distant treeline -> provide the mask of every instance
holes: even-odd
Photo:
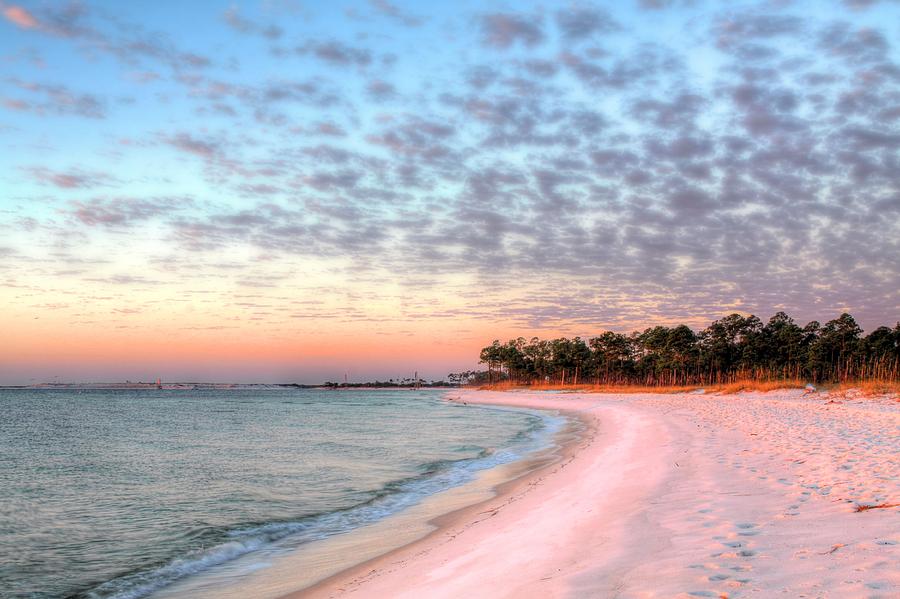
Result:
[[[517,383],[586,384],[695,385],[720,384],[743,380],[803,379],[812,382],[836,382],[873,379],[895,381],[900,377],[900,323],[893,327],[881,326],[865,336],[851,314],[845,313],[823,325],[815,320],[802,327],[784,312],[778,312],[764,324],[758,317],[733,314],[716,321],[698,334],[686,325],[670,327],[659,326],[628,334],[608,332],[586,340],[579,337],[546,340],[517,338],[504,343],[496,341],[481,350],[480,361],[488,366],[487,372],[459,373],[471,383],[491,383],[506,381]]]

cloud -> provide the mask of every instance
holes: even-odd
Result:
[[[157,285],[162,284],[162,281],[149,279],[142,276],[127,274],[116,274],[107,277],[95,278],[87,278],[86,281],[115,285]]]
[[[622,28],[605,10],[593,8],[576,6],[556,12],[556,22],[563,36],[569,40],[582,40],[590,37],[598,33],[610,33],[618,31]]]
[[[312,106],[320,108],[341,106],[342,98],[320,80],[312,79],[301,81],[284,80],[266,81],[253,85],[249,85],[202,77],[191,77],[185,84],[191,96],[204,101],[201,111],[233,117],[249,114],[256,122],[285,126],[288,120],[283,108],[292,104]]]
[[[838,22],[824,29],[820,34],[819,43],[820,47],[833,56],[854,62],[871,62],[884,60],[889,47],[888,41],[880,31],[865,27],[854,28],[850,23]]]
[[[423,22],[421,18],[405,13],[398,7],[387,0],[369,0],[369,4],[380,14],[398,22],[408,27],[419,27]]]
[[[257,35],[270,40],[276,40],[283,35],[283,30],[279,27],[275,25],[265,26],[260,25],[242,16],[235,5],[226,10],[223,16],[224,21],[229,27],[238,32],[244,34]]]
[[[51,185],[61,189],[85,189],[92,188],[109,184],[113,179],[109,174],[100,172],[90,172],[77,169],[66,171],[55,171],[42,167],[33,167],[29,169],[34,179],[41,183]]]
[[[3,14],[6,19],[17,26],[23,29],[33,29],[38,27],[39,23],[35,17],[28,10],[23,7],[15,5],[9,5],[1,7]]]
[[[386,128],[381,133],[368,136],[366,141],[375,146],[380,146],[406,158],[433,164],[437,164],[446,161],[453,155],[453,151],[448,143],[455,133],[454,127],[444,122],[428,120],[412,117],[405,122],[396,126]]]
[[[39,115],[71,115],[95,119],[104,119],[107,115],[106,101],[93,94],[76,92],[63,85],[55,84],[47,84],[16,79],[10,79],[11,84],[27,95],[27,98],[3,98],[4,105],[9,109],[23,111],[29,111]]]
[[[692,7],[697,4],[695,0],[635,0],[638,7],[644,10],[656,11],[660,11],[676,7]],[[789,2],[793,0],[772,0],[772,4],[779,1]]]
[[[786,36],[796,36],[802,32],[804,21],[800,17],[789,15],[767,14],[754,14],[746,12],[727,16],[717,20],[713,29],[717,39],[717,44],[724,49],[744,43]]]
[[[860,151],[864,151],[874,149],[895,149],[900,148],[900,133],[891,134],[876,130],[853,127],[849,127],[843,131],[852,141],[855,148]]]
[[[8,7],[3,13],[8,19],[17,18],[17,24],[34,23],[33,29],[46,35],[71,41],[77,50],[90,57],[100,54],[112,56],[126,65],[135,66],[143,62],[152,62],[164,65],[178,72],[203,69],[211,65],[210,58],[196,53],[181,50],[164,33],[147,31],[133,23],[124,23],[101,11],[91,11],[85,4],[78,2],[50,3],[34,13],[20,13],[14,11],[11,18]]]
[[[675,5],[675,0],[637,0],[638,7],[648,10],[661,10]]]
[[[148,220],[152,218],[171,214],[192,204],[192,200],[188,198],[152,198],[148,199],[134,198],[97,198],[87,201],[72,201],[67,212],[81,223],[90,227],[126,227],[135,223]]]
[[[210,158],[216,155],[220,151],[221,143],[212,140],[197,138],[185,132],[180,132],[173,136],[166,139],[169,144],[181,151],[206,158]]]
[[[873,6],[879,2],[879,0],[842,0],[842,3],[846,6],[854,10],[864,10],[869,8]]]
[[[316,134],[320,135],[342,137],[347,135],[346,131],[338,125],[332,122],[320,122],[316,123],[312,131]]]
[[[40,14],[40,29],[48,34],[69,38],[79,38],[87,40],[102,38],[102,34],[86,23],[90,15],[86,6],[80,2],[57,3],[43,9]]]
[[[396,95],[396,89],[391,83],[376,79],[369,82],[366,87],[368,94],[375,99],[381,101],[389,99]]]
[[[348,66],[367,67],[372,63],[372,56],[369,50],[350,46],[336,40],[327,41],[311,41],[295,50],[300,54],[308,54],[324,62],[337,66]]]
[[[528,47],[534,47],[544,42],[544,35],[540,23],[541,19],[514,13],[493,13],[483,15],[479,18],[479,22],[482,36],[482,43],[487,46],[503,49],[507,49],[518,43]]]
[[[638,98],[631,105],[630,112],[637,120],[648,120],[658,127],[665,129],[680,127],[693,127],[703,108],[709,106],[710,102],[707,98],[695,93],[682,91],[674,95],[671,99],[665,98]]]

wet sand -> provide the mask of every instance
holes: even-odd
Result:
[[[562,460],[504,486],[495,498],[439,519],[439,528],[426,538],[338,574],[288,597],[771,597],[900,597],[900,506],[857,511],[857,507],[900,503],[900,403],[893,399],[838,398],[786,390],[764,394],[716,395],[625,395],[467,392],[449,394],[467,402],[560,410],[582,418],[587,427],[580,439],[566,446]]]

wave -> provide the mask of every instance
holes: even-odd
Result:
[[[535,418],[526,429],[520,431],[510,440],[511,445],[500,449],[482,448],[476,457],[453,460],[441,460],[420,465],[418,475],[388,483],[370,494],[369,498],[349,508],[311,515],[292,521],[249,523],[227,530],[211,531],[216,540],[210,547],[193,551],[159,566],[127,574],[103,583],[88,591],[74,595],[81,599],[140,599],[181,579],[278,543],[294,546],[330,537],[380,520],[419,503],[427,497],[469,482],[481,471],[514,461],[549,444],[551,437],[562,427],[563,419],[533,412]]]

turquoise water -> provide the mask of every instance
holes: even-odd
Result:
[[[240,390],[106,390],[100,391],[0,390],[0,597],[137,598],[147,596],[171,583],[276,543],[291,547],[343,533],[401,511],[428,496],[472,480],[478,471],[512,461],[549,443],[550,435],[561,427],[560,419],[522,411],[459,405],[441,400],[443,391],[335,391],[288,389],[248,389]]]

